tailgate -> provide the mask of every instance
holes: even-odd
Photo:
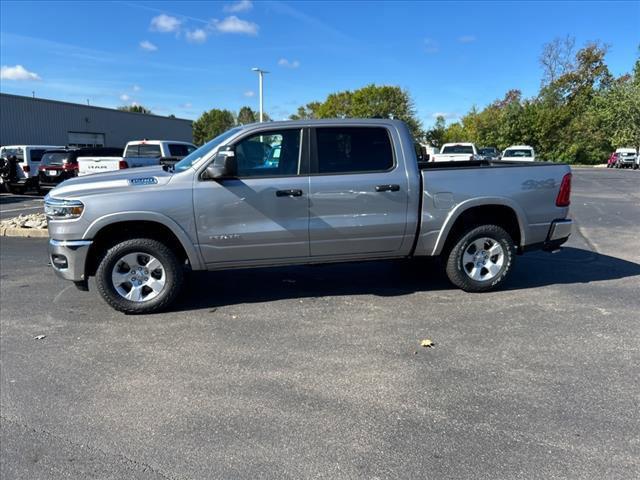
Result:
[[[119,170],[120,162],[123,157],[78,157],[78,175],[81,176],[92,174]]]

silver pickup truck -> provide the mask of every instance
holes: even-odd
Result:
[[[177,298],[186,271],[432,256],[442,256],[450,282],[468,292],[489,291],[502,283],[513,268],[515,255],[533,249],[557,250],[571,234],[572,221],[568,217],[571,175],[568,165],[544,163],[513,164],[483,161],[426,163],[419,169],[413,138],[405,124],[397,120],[353,119],[262,123],[233,128],[210,141],[172,167],[148,167],[67,180],[47,195],[44,208],[49,220],[51,264],[58,275],[86,291],[88,278],[95,275],[97,290],[113,308],[128,313],[150,313],[166,308]]]

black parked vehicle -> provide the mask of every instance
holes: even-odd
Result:
[[[77,176],[78,172],[78,157],[107,157],[111,156],[116,157],[122,157],[123,149],[117,148],[68,148],[47,150],[42,157],[41,163],[38,172],[38,187],[41,192],[55,187],[64,180]]]
[[[478,154],[481,160],[487,160],[491,161],[495,160],[499,160],[501,157],[500,151],[494,147],[482,147],[478,150]]]

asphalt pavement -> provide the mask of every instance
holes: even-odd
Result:
[[[0,193],[0,220],[15,217],[21,214],[27,215],[29,214],[42,212],[43,206],[43,197],[36,194],[26,194],[22,195],[6,193]]]
[[[325,478],[330,479],[461,479],[639,478],[640,474],[640,172],[598,169],[575,169],[571,212],[578,226],[567,246],[557,254],[537,252],[518,257],[511,281],[502,291],[471,295],[451,287],[433,262],[381,262],[204,273],[192,276],[180,303],[173,311],[151,316],[125,316],[110,309],[93,290],[84,294],[56,277],[47,265],[46,240],[2,238],[0,258],[0,434],[0,476],[4,479],[98,478],[103,479]],[[426,337],[436,342],[432,349],[418,346]]]

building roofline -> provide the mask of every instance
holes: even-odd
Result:
[[[142,115],[150,117],[154,117],[172,120],[187,121],[193,123],[193,120],[175,117],[164,116],[151,113],[148,114],[144,113],[132,112],[123,110],[119,110],[116,108],[103,107],[63,101],[43,98],[26,96],[0,92],[0,97],[5,96],[26,100],[43,102],[66,105],[70,105],[92,109],[105,110],[119,113],[135,115]]]

